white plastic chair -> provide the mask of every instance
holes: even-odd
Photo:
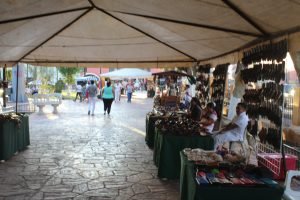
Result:
[[[246,127],[243,134],[243,140],[239,141],[230,141],[229,144],[229,151],[233,150],[232,149],[232,146],[235,145],[239,145],[241,146],[241,150],[240,154],[244,156],[246,158],[248,156],[247,153],[247,147],[249,146],[247,138],[247,132],[248,134],[247,128],[248,127]]]
[[[299,200],[300,198],[300,171],[293,170],[289,170],[287,173],[287,175],[285,181],[285,190],[283,195],[283,199],[286,200]],[[293,186],[293,184],[291,188],[291,183],[292,181],[297,181],[297,188],[295,190],[295,186]],[[297,180],[295,179],[296,176],[299,179]],[[294,180],[293,179],[294,177]]]

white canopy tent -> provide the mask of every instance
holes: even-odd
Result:
[[[118,70],[102,74],[101,73],[101,77],[107,77],[111,79],[112,80],[121,80],[125,78],[133,79],[134,78],[147,78],[152,76],[152,73],[147,71],[135,68],[124,68],[119,70]]]
[[[0,65],[21,62],[30,63],[38,65],[64,66],[119,67],[162,67],[191,66],[199,62],[236,52],[250,45],[280,36],[284,36],[288,38],[294,38],[292,33],[299,33],[300,29],[300,0],[292,0],[288,1],[276,0],[253,1],[249,0],[184,0],[66,0],[24,0],[20,1],[10,0],[1,0],[0,5]],[[234,55],[236,60],[241,58],[241,54]],[[300,43],[297,43],[296,48],[300,49]],[[291,49],[296,45],[289,45]]]

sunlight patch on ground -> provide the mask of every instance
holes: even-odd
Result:
[[[129,129],[134,132],[143,136],[145,136],[145,132],[142,131],[138,129],[131,126],[129,126],[126,124],[125,124],[118,122],[118,126],[119,125],[128,129]]]
[[[59,116],[54,114],[46,114],[47,119],[51,120],[55,120],[59,118]]]

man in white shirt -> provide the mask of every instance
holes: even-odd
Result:
[[[220,130],[214,137],[214,149],[216,150],[226,142],[237,141],[243,141],[244,137],[245,130],[248,124],[249,119],[247,115],[246,114],[246,105],[243,103],[238,103],[238,104],[236,108],[236,113],[237,115],[233,118],[232,122]]]
[[[80,102],[82,102],[82,87],[79,83],[76,87],[76,92],[77,90],[76,96],[74,100],[75,101],[76,101],[78,96],[80,97]]]
[[[120,102],[121,92],[122,86],[120,82],[116,82],[115,87],[114,85],[115,89],[114,87],[115,97],[115,102]]]

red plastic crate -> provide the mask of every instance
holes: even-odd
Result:
[[[258,161],[259,165],[265,167],[273,173],[273,179],[278,180],[283,180],[285,179],[285,175],[284,170],[282,156],[280,153],[259,153],[258,156]],[[297,166],[297,160],[298,160],[297,156],[291,155],[285,155],[286,166],[286,170],[296,170]]]

